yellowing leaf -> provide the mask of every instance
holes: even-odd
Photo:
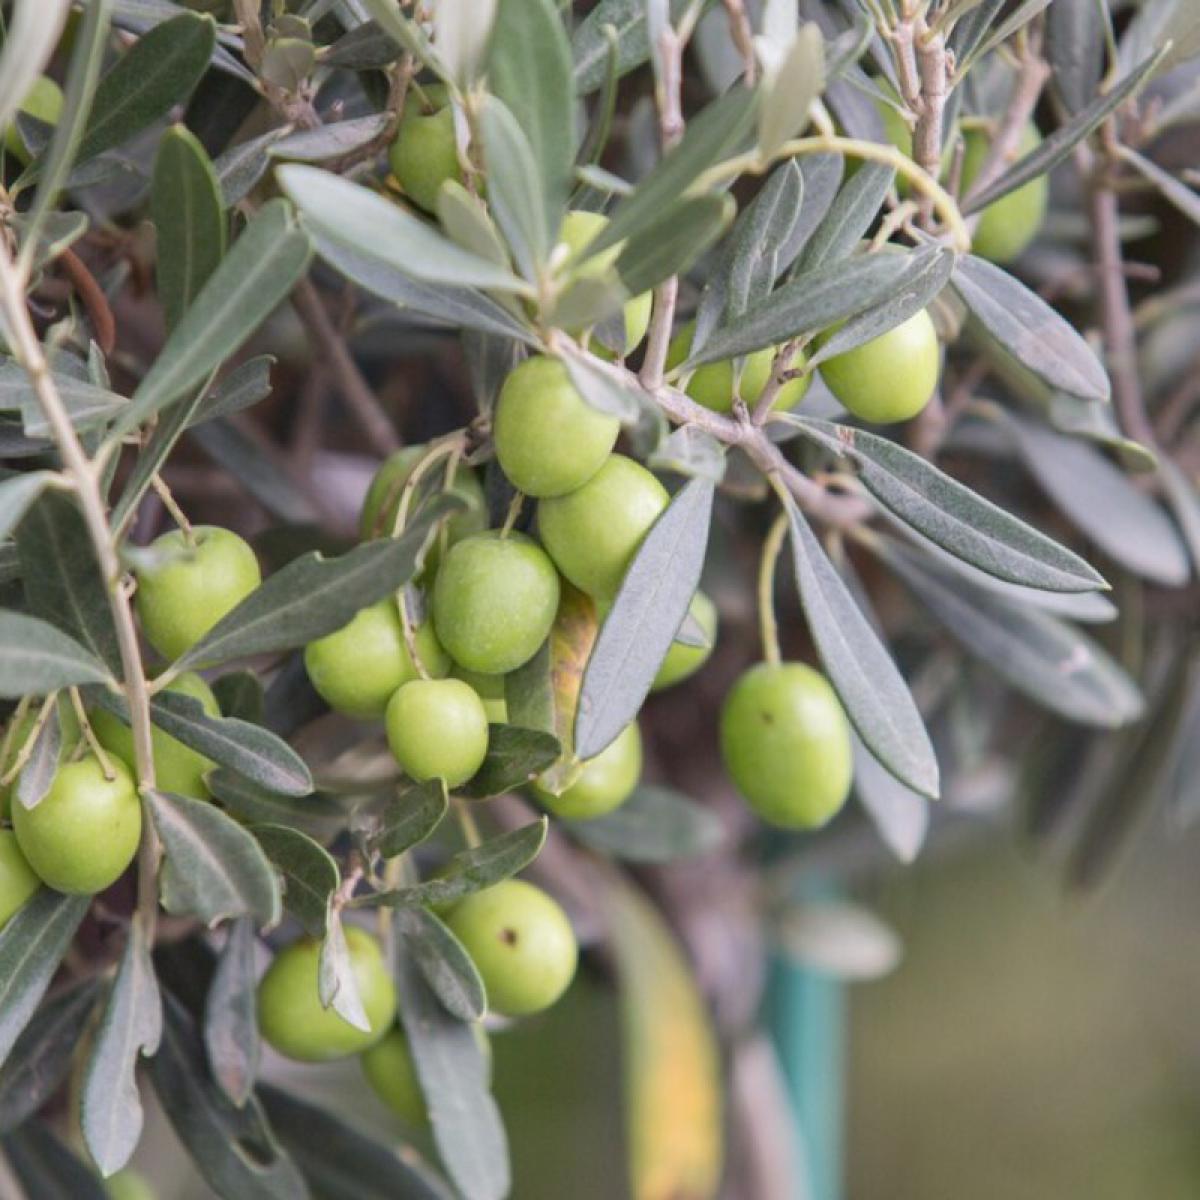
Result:
[[[625,884],[615,882],[608,896],[612,938],[620,979],[628,1137],[633,1200],[707,1200],[718,1192],[723,1155],[721,1084],[716,1040],[702,998],[681,949],[658,913],[641,895]]]

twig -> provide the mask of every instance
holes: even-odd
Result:
[[[742,59],[744,81],[747,87],[753,87],[757,80],[757,60],[754,49],[752,28],[742,0],[722,0],[729,22],[731,38]]]
[[[110,355],[115,347],[116,327],[114,316],[105,293],[85,263],[69,248],[60,253],[59,261],[90,317],[97,344],[106,356]]]
[[[1121,253],[1118,200],[1103,167],[1094,177],[1090,193],[1090,209],[1097,259],[1100,314],[1108,367],[1112,381],[1114,402],[1122,428],[1127,436],[1150,448],[1156,445],[1154,431],[1147,416],[1138,372],[1135,325],[1124,274],[1121,268]]]
[[[40,406],[48,422],[66,470],[76,489],[83,518],[103,580],[116,634],[123,675],[123,689],[129,706],[139,789],[143,794],[155,786],[149,701],[143,662],[130,600],[122,584],[122,569],[109,525],[99,478],[84,450],[64,406],[35,331],[25,299],[26,280],[18,270],[7,245],[0,246],[0,302],[11,350],[29,377]],[[138,860],[138,909],[142,913],[148,935],[152,940],[157,912],[157,873],[162,850],[152,821],[144,818]]]
[[[292,299],[297,313],[326,356],[328,366],[353,416],[373,444],[386,453],[399,448],[400,442],[395,430],[350,353],[343,338],[333,324],[316,289],[310,280],[305,279],[293,290]]]

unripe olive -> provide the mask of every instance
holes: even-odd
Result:
[[[16,912],[24,906],[40,888],[42,881],[29,864],[21,850],[15,834],[10,830],[0,829],[0,930],[4,927]]]
[[[53,79],[43,75],[35,79],[19,107],[19,112],[50,125],[56,125],[61,115],[64,99],[62,91]],[[23,165],[28,164],[31,157],[14,118],[4,131],[4,145],[7,152],[12,155]]]
[[[45,883],[59,891],[72,894],[94,894],[108,887],[122,875],[136,855],[142,828],[142,807],[132,776],[120,759],[109,757],[112,778],[107,778],[99,761],[91,755],[60,767],[47,794],[32,810],[14,802],[11,815],[18,843],[31,867]]]
[[[389,597],[358,612],[345,627],[308,644],[303,653],[307,673],[315,689],[334,710],[363,720],[382,717],[391,697],[400,686],[419,677],[410,654],[395,600]],[[439,643],[428,620],[415,629],[414,636],[417,652],[426,671],[435,678],[444,676],[449,669],[449,660]]]
[[[699,367],[691,374],[686,387],[687,394],[706,408],[725,413],[732,411],[735,398],[734,360],[723,360]],[[745,356],[737,393],[749,409],[754,408],[770,380],[776,349],[764,348]],[[795,407],[806,393],[812,378],[806,374],[783,384],[771,406],[772,411],[786,411]],[[690,322],[675,336],[669,347],[665,366],[670,369],[685,361],[690,351],[696,323]],[[806,361],[802,351],[797,350],[789,362],[789,369],[800,369]]]
[[[582,210],[572,210],[564,217],[560,232],[560,241],[569,247],[572,257],[579,255],[601,232],[609,223],[608,218],[601,214]],[[623,307],[625,340],[624,353],[628,354],[644,339],[649,326],[652,304],[652,293],[647,291],[627,301]],[[602,275],[614,266],[624,244],[618,243],[583,261],[579,274],[584,277]],[[568,330],[575,335],[581,330]]]
[[[504,676],[478,673],[455,665],[451,671],[452,676],[468,684],[478,695],[484,706],[490,724],[502,724],[507,722],[507,702]]]
[[[414,467],[428,453],[428,445],[403,447],[391,455],[382,463],[372,480],[365,496],[359,522],[360,537],[364,540],[391,534],[404,487]],[[450,544],[486,528],[487,514],[485,497],[477,475],[467,467],[459,465],[450,492],[465,501],[466,507],[449,518],[446,525]]]
[[[514,532],[503,537],[494,531],[467,538],[450,548],[435,580],[432,608],[435,628],[442,645],[459,666],[486,674],[503,675],[524,664],[537,652],[548,634],[557,609],[560,587],[557,573],[546,553],[527,536]]]
[[[110,1200],[156,1200],[156,1194],[144,1177],[130,1168],[125,1168],[105,1180],[103,1185]]]
[[[342,1018],[333,1008],[323,1008],[318,991],[320,941],[303,938],[280,951],[260,981],[257,994],[258,1022],[263,1037],[276,1051],[292,1059],[315,1062],[331,1060],[360,1053],[383,1037],[391,1027],[396,1013],[396,991],[377,941],[363,929],[347,924],[344,929],[351,970],[370,1029],[360,1030]]]
[[[204,781],[204,774],[213,768],[214,762],[156,726],[151,727],[151,740],[157,788],[162,791],[200,799],[209,799],[210,793]],[[105,749],[120,759],[132,772],[136,774],[136,759],[131,728],[114,714],[104,709],[98,709],[89,714],[89,719],[97,738]],[[197,673],[185,672],[164,690],[191,697],[200,703],[206,715],[219,718],[221,709],[209,685]]]
[[[641,775],[643,758],[642,741],[638,725],[635,720],[625,727],[613,742],[596,756],[584,762],[582,770],[570,787],[557,796],[535,783],[534,791],[543,806],[559,817],[571,820],[589,820],[613,811],[627,800],[637,786]]]
[[[677,641],[673,641],[652,684],[652,691],[662,690],[683,681],[697,672],[708,660],[715,644],[718,622],[717,610],[711,599],[705,593],[697,591],[688,610],[708,639],[708,646],[693,646]]]
[[[1006,263],[1017,257],[1033,240],[1041,228],[1048,204],[1049,186],[1047,175],[1041,175],[986,207],[982,212],[972,237],[972,252],[997,263]],[[962,191],[967,194],[988,156],[992,141],[982,129],[965,129],[962,168]],[[1035,125],[1031,121],[1023,129],[1017,150],[1017,157],[1022,157],[1039,146],[1042,139]]]
[[[40,708],[35,704],[28,708],[20,720],[16,720],[0,737],[0,775],[6,774],[16,760],[32,731]],[[81,729],[73,706],[61,696],[56,708],[60,729],[60,742],[59,763],[65,761],[71,756],[81,736]],[[11,799],[16,784],[15,780],[0,786],[0,818],[9,819]]]
[[[853,775],[850,727],[838,698],[823,675],[802,663],[762,663],[743,673],[726,697],[720,717],[720,739],[723,761],[739,791],[763,820],[783,828],[812,829],[823,825],[839,811],[847,797]]]
[[[138,570],[137,610],[148,641],[168,660],[178,659],[261,583],[261,573],[255,553],[241,537],[229,530],[211,526],[195,526],[192,531],[194,545],[189,547],[183,531],[176,530],[158,537],[150,548],[170,556],[160,564]]]
[[[574,585],[603,604],[614,599],[628,567],[647,532],[668,504],[669,498],[665,489],[649,471],[629,458],[614,453],[588,482],[569,495],[541,500],[538,506],[538,527],[543,544],[561,573]]]
[[[911,419],[923,409],[936,390],[939,373],[939,349],[935,328],[927,310],[922,310],[899,325],[860,346],[820,363],[820,373],[832,393],[855,416],[874,424],[887,424]]]
[[[579,951],[569,919],[558,904],[542,890],[526,882],[510,879],[465,897],[451,911],[445,920],[472,958],[486,986],[491,1010],[503,1016],[529,1015],[549,1007],[563,994],[574,976]]]
[[[619,432],[619,421],[587,405],[572,382],[565,366],[555,359],[537,355],[524,361],[509,374],[501,389],[494,414],[493,433],[497,457],[504,472],[515,488],[533,497],[559,496],[574,490],[590,479],[609,457]]]
[[[405,1033],[398,1027],[394,1027],[388,1034],[365,1052],[360,1059],[364,1074],[372,1088],[384,1103],[409,1124],[418,1128],[425,1128],[429,1123],[428,1111]]]
[[[463,174],[458,153],[453,111],[444,88],[435,85],[426,89],[427,105],[415,92],[411,93],[388,155],[391,171],[405,193],[419,206],[429,212],[435,212],[440,186],[449,179],[463,183]]]
[[[469,685],[457,679],[429,680],[418,679],[401,686],[388,703],[385,718],[388,741],[394,757],[408,776],[417,781],[441,778],[450,789],[462,785],[477,772],[487,752],[489,731],[487,714],[482,701]]]

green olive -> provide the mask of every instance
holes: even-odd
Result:
[[[483,703],[490,724],[507,724],[507,705],[505,679],[504,675],[484,674],[468,670],[456,665],[451,671],[452,676],[470,685]]]
[[[638,784],[641,775],[643,758],[642,741],[638,726],[635,720],[627,726],[608,747],[584,763],[581,772],[570,786],[558,796],[535,784],[534,791],[543,806],[559,817],[571,820],[589,820],[613,811],[628,799]]]
[[[391,172],[405,193],[417,205],[431,213],[436,211],[438,194],[443,183],[449,180],[463,183],[463,173],[458,152],[453,110],[448,102],[445,89],[436,86],[425,90],[429,104],[422,106],[420,97],[415,94],[410,96],[388,155]]]
[[[723,360],[699,367],[691,375],[686,386],[686,393],[703,406],[714,411],[725,413],[732,411],[735,398],[734,360]],[[776,349],[768,347],[745,356],[737,392],[748,408],[753,409],[770,380]],[[783,384],[771,406],[772,411],[787,411],[799,404],[809,387],[812,377],[807,374]],[[690,322],[671,340],[665,366],[670,369],[685,361],[690,351],[696,322]],[[805,360],[803,353],[797,350],[789,362],[789,370],[803,367]]]
[[[344,928],[351,969],[370,1031],[360,1030],[342,1018],[333,1008],[322,1007],[318,989],[320,941],[305,938],[281,949],[259,983],[257,998],[259,1027],[264,1038],[277,1052],[296,1060],[314,1062],[336,1059],[360,1053],[382,1038],[392,1026],[396,1010],[396,992],[377,940],[364,930],[348,924]]]
[[[652,690],[656,691],[670,687],[688,678],[700,670],[710,657],[716,640],[718,623],[717,610],[711,599],[704,592],[696,592],[688,611],[708,639],[708,646],[695,646],[676,641],[672,643],[654,680]]]
[[[110,1200],[156,1200],[156,1194],[144,1177],[130,1168],[125,1168],[105,1180],[103,1185]]]
[[[394,1027],[391,1031],[361,1056],[360,1062],[368,1082],[379,1097],[408,1124],[417,1128],[426,1128],[429,1123],[428,1111],[405,1033],[398,1027]]]
[[[171,531],[155,540],[150,549],[164,554],[164,562],[138,570],[137,610],[147,639],[158,652],[171,661],[180,657],[261,584],[261,572],[254,551],[240,536],[224,528],[197,525],[192,531],[194,543],[190,548],[182,530]]]
[[[361,719],[382,718],[391,697],[400,686],[419,677],[410,654],[394,599],[388,598],[361,610],[342,628],[309,644],[303,653],[307,674],[315,689],[334,710]],[[426,671],[434,677],[443,677],[449,669],[449,660],[438,642],[430,622],[424,621],[414,632],[417,652]]]
[[[201,799],[208,799],[210,794],[203,776],[215,766],[210,759],[187,746],[156,726],[152,726],[151,739],[155,769],[156,785],[160,791]],[[137,772],[132,732],[129,726],[114,714],[104,709],[97,709],[89,714],[90,723],[102,746],[120,759],[133,772]],[[173,681],[165,690],[172,693],[188,696],[198,701],[206,715],[216,718],[221,715],[217,699],[208,685],[197,673],[185,672]]]
[[[936,390],[940,366],[938,341],[935,328],[927,310],[922,310],[899,325],[862,345],[820,363],[820,373],[832,393],[855,416],[874,424],[887,424],[909,420],[924,408]]]
[[[22,852],[35,872],[50,887],[69,894],[94,894],[108,887],[121,876],[136,856],[142,828],[142,806],[131,774],[120,760],[110,756],[111,778],[107,777],[99,761],[91,755],[60,767],[46,796],[31,810],[16,802],[12,807],[13,826]]]
[[[571,258],[568,262],[568,268],[609,223],[608,218],[601,214],[582,210],[571,210],[564,217],[560,231],[560,241],[569,248]],[[641,343],[649,327],[652,305],[652,293],[644,292],[626,302],[623,308],[625,343],[623,353],[627,355]],[[614,267],[624,244],[618,243],[579,263],[577,274],[583,278],[602,276]],[[576,336],[582,330],[567,330]]]
[[[17,911],[23,907],[39,889],[42,881],[29,864],[21,850],[15,834],[10,830],[0,829],[0,930],[4,927]]]
[[[982,212],[972,237],[972,252],[996,263],[1006,263],[1016,258],[1034,239],[1042,226],[1048,205],[1049,187],[1047,176],[1042,175],[989,205]],[[985,132],[979,129],[965,129],[962,168],[962,191],[967,193],[989,154],[991,141]],[[1038,147],[1043,139],[1031,121],[1022,132],[1015,157],[1023,157]]]
[[[441,644],[460,667],[490,675],[503,675],[524,664],[536,653],[549,633],[558,605],[560,585],[554,566],[543,550],[524,534],[487,532],[463,540],[450,548],[436,576],[432,605],[434,625]]]
[[[482,701],[469,685],[457,679],[429,680],[419,679],[405,684],[397,690],[387,705],[385,723],[389,745],[396,760],[409,777],[417,781],[441,778],[450,789],[463,784],[477,772],[487,752],[489,731],[487,714]]]
[[[569,495],[541,500],[538,506],[538,526],[541,539],[559,571],[573,584],[599,602],[608,604],[615,597],[628,567],[647,532],[668,505],[668,493],[650,472],[629,458],[614,453],[588,482]]]
[[[5,774],[12,766],[31,733],[39,713],[39,706],[35,704],[27,709],[20,720],[13,720],[0,737],[0,775]],[[57,706],[61,742],[59,756],[60,764],[68,759],[77,745],[81,736],[81,730],[73,705],[64,697],[60,696]],[[11,798],[16,780],[11,783],[0,786],[0,818],[9,819]]]
[[[49,125],[56,125],[61,115],[64,99],[62,91],[53,79],[43,75],[36,78],[19,107],[19,112]],[[29,164],[31,156],[14,119],[4,131],[4,145],[7,152],[12,155],[23,165]]]
[[[447,924],[466,948],[484,981],[492,1012],[511,1017],[533,1014],[550,1006],[563,994],[574,976],[578,954],[577,943],[568,918],[559,905],[545,892],[526,882],[510,879],[465,897],[447,914]]]
[[[494,415],[493,432],[497,457],[504,472],[515,488],[533,497],[561,496],[581,486],[599,470],[613,449],[620,428],[617,420],[589,406],[574,386],[564,365],[555,359],[537,355],[524,361],[508,375],[500,392]]]
[[[745,671],[727,695],[720,716],[720,741],[723,760],[737,788],[753,808],[766,822],[785,828],[814,829],[826,823],[840,810],[848,795],[852,777],[851,729],[836,694],[823,675],[802,663],[762,664]]]
[[[398,511],[402,491],[414,467],[429,451],[427,444],[401,448],[381,464],[370,484],[364,500],[359,522],[360,537],[365,540],[378,536],[389,536]],[[478,478],[472,470],[460,465],[456,471],[450,492],[465,501],[466,507],[447,521],[448,540],[451,544],[486,528],[487,512],[485,497]],[[444,463],[433,471],[444,470]]]

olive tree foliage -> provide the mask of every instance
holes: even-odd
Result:
[[[0,116],[29,150],[7,164],[0,216],[0,697],[14,710],[1,780],[29,808],[46,794],[72,714],[108,707],[130,723],[145,821],[135,872],[96,902],[42,888],[0,932],[0,1131],[5,1179],[31,1196],[96,1196],[135,1151],[150,1087],[206,1182],[222,1197],[504,1196],[511,1187],[503,1127],[467,1027],[483,1010],[471,960],[429,908],[534,867],[549,836],[548,872],[582,882],[626,1005],[630,1180],[638,1198],[716,1195],[723,1161],[718,1035],[664,918],[631,883],[626,867],[709,855],[733,864],[754,831],[665,786],[643,786],[619,813],[587,824],[547,819],[513,796],[534,776],[599,752],[638,712],[672,640],[693,638],[685,620],[717,515],[767,546],[758,596],[769,657],[776,621],[772,572],[782,544],[792,571],[777,619],[809,644],[855,729],[855,813],[821,836],[787,841],[770,866],[769,916],[794,951],[833,969],[891,960],[876,926],[783,901],[811,861],[870,834],[905,861],[919,853],[935,806],[1019,798],[1032,835],[1070,829],[1070,874],[1093,881],[1144,810],[1188,822],[1199,808],[1200,685],[1194,639],[1200,540],[1194,278],[1172,257],[1166,277],[1129,259],[1161,223],[1194,242],[1200,199],[1170,146],[1200,119],[1200,20],[1189,0],[763,0],[434,1],[357,0],[215,4],[215,17],[164,0],[17,0],[5,10]],[[454,795],[382,771],[377,737],[354,771],[310,733],[324,710],[305,685],[297,651],[385,596],[410,594],[436,532],[457,509],[443,470],[429,470],[401,534],[328,554],[311,494],[248,434],[247,413],[272,397],[272,362],[253,345],[280,305],[294,308],[356,434],[377,452],[397,445],[394,427],[351,351],[373,325],[453,347],[473,385],[477,415],[430,450],[485,469],[494,524],[528,520],[494,463],[489,418],[504,373],[531,352],[559,359],[588,406],[620,420],[630,452],[672,481],[673,500],[638,552],[600,632],[580,642],[564,630],[507,682],[508,714],[479,773]],[[323,1003],[353,991],[341,923],[351,911],[385,935],[433,1133],[402,1153],[259,1077],[253,994],[258,960],[287,928],[322,938]],[[198,446],[273,520],[289,559],[177,662],[157,665],[144,649],[131,596],[178,454]],[[887,332],[924,308],[933,314],[945,355],[938,395],[909,425],[864,429],[816,385],[794,413],[772,409],[801,349],[812,369]],[[433,217],[396,194],[386,155],[406,105],[433,81],[447,88],[463,182],[443,184]],[[1030,253],[1003,268],[971,253],[981,212],[1043,175],[1054,176],[1053,218]],[[696,367],[769,349],[773,366],[759,401],[722,413],[699,405],[684,388]],[[159,728],[211,759],[208,802],[158,789],[150,736]],[[168,697],[164,686],[194,666],[213,677],[220,717]],[[556,236],[568,208],[606,211],[610,224],[578,254]],[[18,108],[44,71],[62,80],[66,101],[53,126]],[[621,306],[653,290],[645,348],[621,357]],[[964,186],[962,132],[973,121],[990,136],[984,161]],[[668,368],[668,341],[686,317],[697,321],[686,361]],[[886,109],[910,129],[912,155],[884,136]],[[1023,153],[1020,136],[1035,114],[1044,137]],[[279,401],[302,422],[302,387]]]

